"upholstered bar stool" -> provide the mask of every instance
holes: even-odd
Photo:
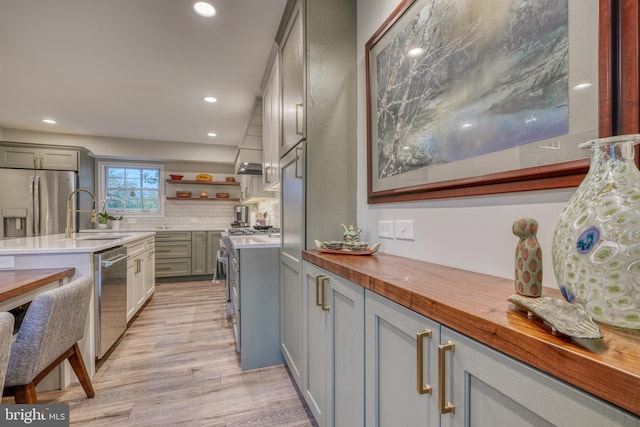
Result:
[[[9,359],[12,338],[13,334],[14,322],[15,320],[13,315],[7,312],[1,312],[0,315],[0,389],[2,389],[4,385],[6,372]]]
[[[66,359],[69,361],[87,396],[92,398],[95,394],[77,343],[83,336],[93,285],[92,279],[88,277],[80,277],[67,284],[40,294],[31,303],[11,347],[9,362],[5,382],[4,395],[9,396],[14,395],[16,403],[37,404],[36,386],[47,374]]]

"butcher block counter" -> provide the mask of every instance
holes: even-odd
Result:
[[[315,250],[303,251],[303,259],[453,329],[486,345],[640,416],[640,331],[626,330],[600,325],[603,339],[578,343],[567,338],[552,335],[549,327],[539,320],[528,318],[527,314],[508,302],[507,298],[515,292],[513,280],[506,279],[381,253],[370,256],[358,256],[321,253]],[[544,286],[542,295],[561,298],[560,291]]]
[[[71,277],[75,274],[75,268],[70,268],[58,268],[38,269],[18,270],[0,271],[0,310],[5,311],[32,299],[29,295],[40,293],[44,287]],[[23,300],[27,297],[26,301]]]

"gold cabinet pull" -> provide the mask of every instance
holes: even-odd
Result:
[[[315,300],[316,306],[320,306],[322,305],[320,301],[320,280],[325,276],[321,275],[317,275],[315,279],[315,285],[316,295]]]
[[[321,285],[321,306],[323,311],[329,311],[330,307],[326,305],[326,283],[329,279],[329,277],[325,276],[324,276],[320,279]]]
[[[451,341],[449,341],[445,344],[438,346],[438,400],[439,410],[441,414],[454,413],[455,411],[455,405],[452,403],[446,400],[446,364],[445,357],[447,351],[455,352],[455,344]]]
[[[298,167],[298,163],[300,159],[299,152],[302,151],[302,147],[298,146],[295,149],[295,169],[294,167],[295,178],[303,178],[302,174],[299,174]]]
[[[296,103],[295,108],[295,131],[297,135],[303,135],[303,131],[302,130],[300,126],[299,128],[299,119],[302,114],[299,113],[299,110],[302,110],[304,104],[300,103]]]
[[[424,330],[416,334],[417,358],[417,390],[418,394],[431,394],[433,388],[428,384],[424,384],[424,363],[423,359],[424,355],[423,349],[424,339],[432,337],[432,331],[428,329]]]

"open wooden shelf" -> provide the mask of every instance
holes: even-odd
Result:
[[[205,197],[179,197],[173,196],[169,197],[169,196],[165,198],[168,200],[192,201],[209,201],[226,202],[230,201],[235,202],[239,202],[241,198],[227,198]]]
[[[236,181],[232,182],[222,181],[208,181],[186,180],[177,180],[167,179],[166,182],[174,184],[188,184],[211,185],[217,185],[236,186],[240,186],[240,182]]]

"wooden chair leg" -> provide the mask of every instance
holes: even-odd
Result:
[[[81,384],[88,398],[93,398],[95,394],[91,381],[89,377],[84,363],[82,357],[78,344],[76,343],[72,348],[72,354],[67,358],[74,372]]]
[[[35,385],[32,381],[30,384],[18,386],[14,387],[15,395],[15,404],[36,404],[38,403]]]

